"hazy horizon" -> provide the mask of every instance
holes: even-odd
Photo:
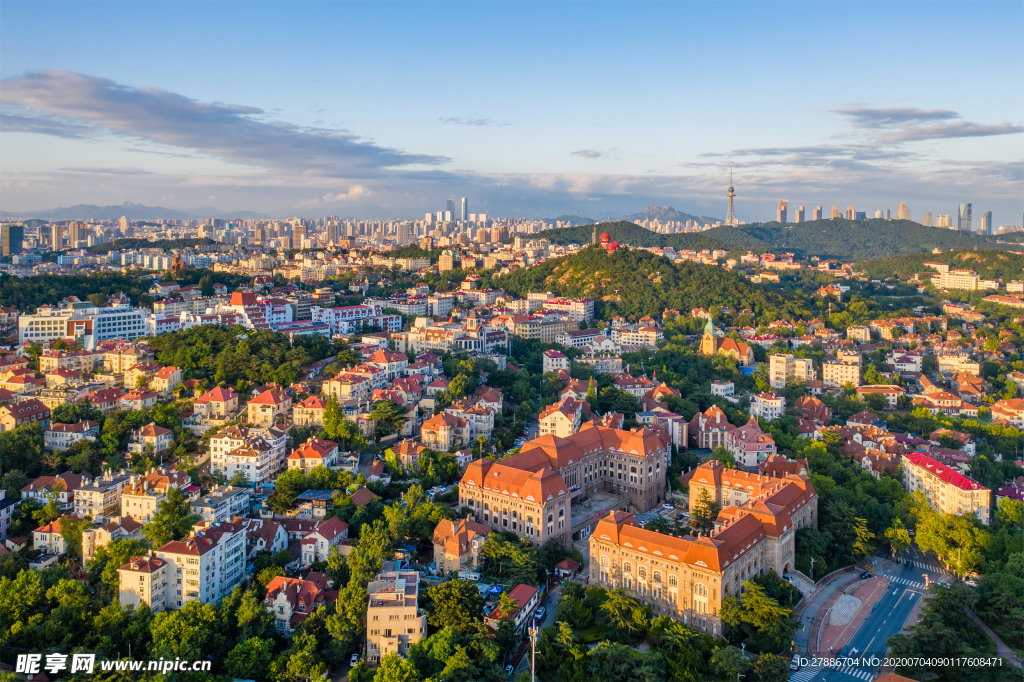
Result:
[[[571,213],[597,219],[641,212],[647,205],[671,205],[679,211],[725,218],[729,165],[733,162],[737,217],[744,221],[772,220],[779,198],[810,213],[815,205],[875,213],[907,202],[917,223],[924,213],[955,215],[958,202],[972,202],[975,222],[992,210],[994,226],[1021,223],[1024,206],[1024,88],[1020,87],[1024,6],[1018,3],[902,3],[405,4],[235,3],[56,4],[8,2],[0,32],[4,58],[0,68],[0,210],[21,213],[84,204],[104,206],[129,202],[180,210],[204,206],[272,215],[419,218],[453,198],[468,197],[471,213],[544,219]]]

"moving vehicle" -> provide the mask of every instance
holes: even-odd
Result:
[[[874,575],[869,571],[864,571],[860,576],[861,579],[868,579],[872,577]]]
[[[514,671],[514,667],[512,665],[508,665],[505,667],[505,671],[510,677],[513,675]]]
[[[800,669],[800,665],[799,654],[794,654],[789,663],[789,671],[797,671]]]

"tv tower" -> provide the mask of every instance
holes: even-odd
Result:
[[[730,183],[727,194],[728,200],[728,208],[727,217],[725,223],[727,225],[735,225],[739,222],[735,219],[734,210],[734,201],[735,193],[732,181],[732,163],[730,163]]]

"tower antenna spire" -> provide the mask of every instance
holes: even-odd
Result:
[[[730,226],[739,224],[734,215],[734,201],[735,193],[733,185],[733,165],[730,161],[730,182],[727,193],[728,201],[728,210],[725,225]]]

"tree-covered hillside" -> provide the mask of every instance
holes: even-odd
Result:
[[[928,227],[909,221],[876,219],[855,221],[841,218],[783,225],[778,223],[750,224],[737,227],[720,227],[697,233],[658,234],[626,221],[597,224],[598,233],[607,232],[614,242],[643,247],[670,246],[674,248],[698,250],[719,248],[735,251],[791,251],[800,255],[814,255],[846,261],[876,260],[900,255],[928,253],[937,247],[943,251],[971,249],[1003,250],[1020,248],[1019,244],[1009,243],[1001,244],[993,237],[978,236],[949,229]],[[534,236],[559,244],[578,243],[585,244],[592,242],[593,225],[543,231]],[[998,238],[1006,241],[1007,235]]]
[[[538,233],[532,237],[547,239],[555,244],[589,244],[592,240],[595,226],[598,234],[608,233],[612,242],[639,247],[659,247],[670,246],[677,249],[699,250],[706,249],[730,249],[729,244],[706,237],[706,233],[696,233],[664,235],[653,232],[631,222],[625,221],[613,222],[567,228],[559,228]]]
[[[983,278],[990,279],[1001,277],[1004,282],[1024,277],[1024,256],[1007,251],[989,250],[962,250],[935,254],[909,254],[887,259],[866,262],[859,264],[858,269],[871,278],[883,278],[895,275],[906,277],[922,272],[935,272],[931,269],[923,264],[929,262],[945,263],[956,269],[974,270]]]
[[[813,303],[802,293],[784,296],[768,288],[753,284],[738,274],[715,267],[685,261],[673,262],[645,251],[633,250],[609,254],[599,248],[587,248],[579,253],[545,262],[489,281],[484,286],[501,287],[522,297],[529,291],[553,291],[564,296],[595,299],[596,317],[606,319],[619,315],[635,320],[645,315],[660,318],[665,309],[675,309],[686,314],[694,307],[709,308],[727,306],[739,310],[750,307],[757,315],[773,310],[779,317],[813,317]]]
[[[166,252],[175,249],[184,249],[196,246],[215,244],[214,240],[207,238],[193,238],[150,241],[146,239],[134,238],[124,238],[87,247],[89,252],[98,254],[129,249],[146,249],[159,248]]]
[[[714,228],[702,234],[726,243],[755,250],[778,250],[791,251],[800,255],[815,255],[847,261],[877,259],[912,253],[927,253],[938,247],[944,251],[955,249],[1005,249],[1013,246],[997,244],[994,239],[943,228],[926,227],[912,221],[875,219],[859,220],[833,219],[782,225],[775,222],[758,225]]]

